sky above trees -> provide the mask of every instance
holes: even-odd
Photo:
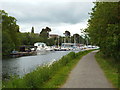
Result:
[[[35,33],[39,33],[42,29],[42,28],[46,27],[46,26],[51,28],[52,31],[49,33],[55,33],[60,35],[64,35],[63,34],[66,30],[70,31],[72,35],[75,33],[81,34],[80,33],[80,29],[82,29],[86,28],[87,24],[87,20],[89,19],[89,14],[87,13],[90,13],[92,8],[94,7],[94,5],[92,1],[94,1],[95,0],[90,0],[90,2],[87,0],[84,2],[80,2],[80,0],[58,0],[60,1],[56,0],[57,1],[53,0],[0,0],[0,9],[4,10],[12,16],[16,18],[17,19],[17,23],[20,27],[20,31],[23,32],[31,32],[32,25],[34,27],[35,31]]]

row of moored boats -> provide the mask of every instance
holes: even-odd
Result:
[[[31,50],[33,50],[37,51],[38,54],[44,53],[48,51],[78,51],[87,49],[91,49],[96,48],[96,49],[100,47],[90,45],[86,46],[81,44],[69,43],[62,43],[62,45],[60,46],[48,46],[44,43],[38,42],[33,45],[37,48],[31,48]]]

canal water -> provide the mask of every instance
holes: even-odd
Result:
[[[17,75],[22,76],[32,71],[39,66],[46,64],[48,64],[54,60],[58,60],[63,56],[69,53],[71,51],[52,51],[50,52],[49,52],[43,55],[37,54],[39,55],[32,56],[28,56],[16,58],[6,59],[2,60],[2,69],[3,71],[2,70],[3,75]]]

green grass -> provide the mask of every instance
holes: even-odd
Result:
[[[57,88],[61,87],[62,84],[64,84],[69,74],[72,69],[82,57],[83,56],[92,51],[94,50],[87,50],[89,51],[84,51],[77,53],[71,52],[67,55],[62,57],[59,61],[55,61],[52,65],[48,66],[49,65],[39,67],[35,70],[32,72],[25,75],[24,77],[20,78],[16,76],[13,77],[13,76],[7,81],[3,81],[3,86],[1,87],[6,88]]]
[[[107,58],[103,57],[102,53],[100,52],[98,52],[95,56],[96,59],[99,64],[103,70],[108,80],[112,83],[115,88],[119,88],[118,87],[120,88],[120,84],[119,86],[120,83],[118,83],[118,74],[119,76],[118,70],[118,66],[119,66],[117,62],[114,61],[116,60],[109,58]]]

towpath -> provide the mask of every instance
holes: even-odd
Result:
[[[62,87],[63,88],[113,88],[112,84],[107,80],[103,72],[98,64],[95,59],[95,57],[94,57],[97,51],[94,51],[86,55],[80,60],[76,66],[71,72],[66,82]]]

